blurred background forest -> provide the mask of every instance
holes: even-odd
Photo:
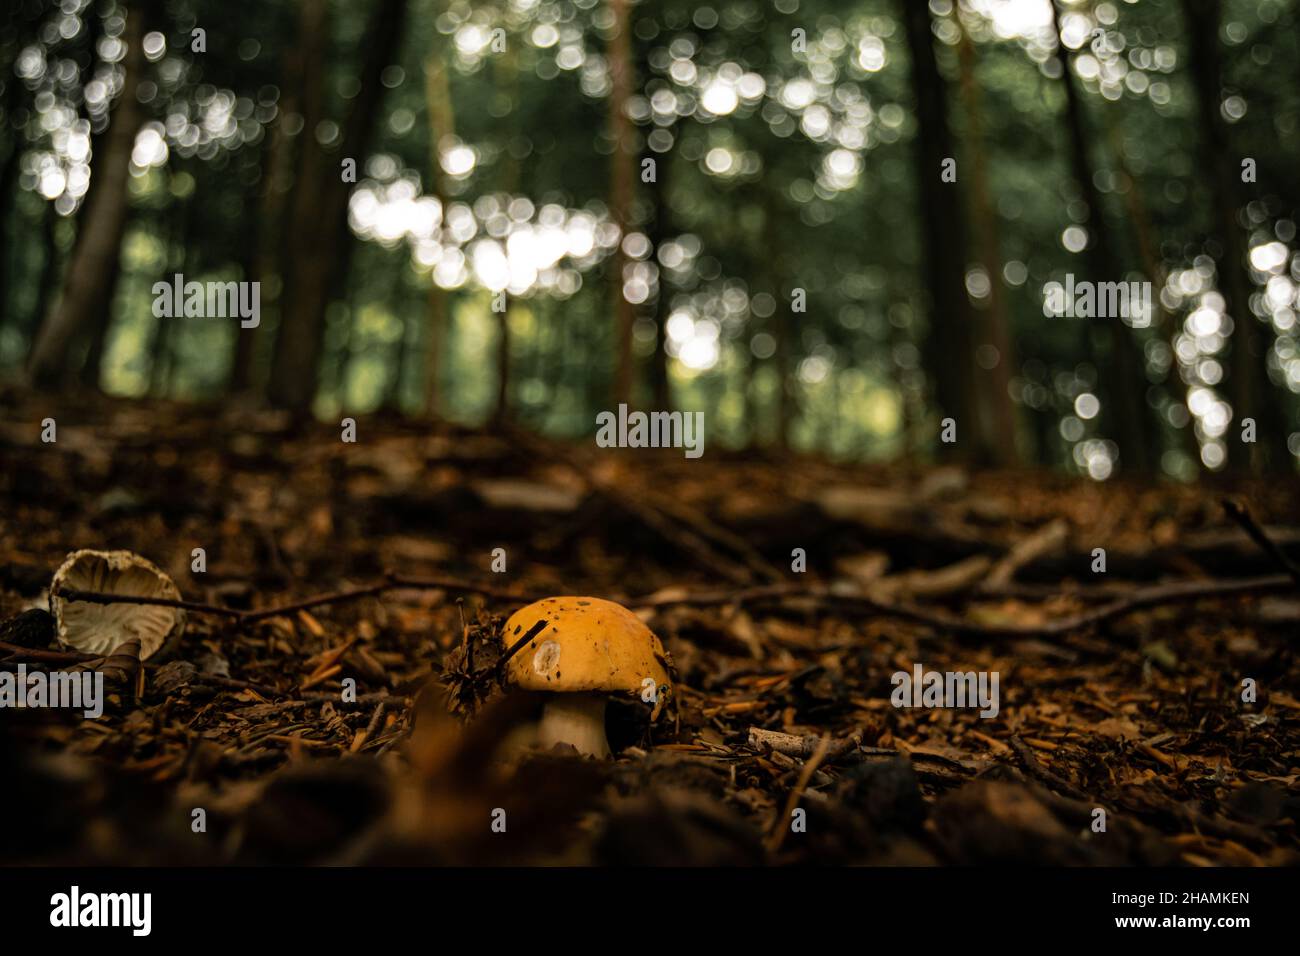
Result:
[[[385,410],[473,424],[504,421],[558,436],[591,435],[597,412],[617,406],[705,411],[710,446],[794,449],[869,461],[951,454],[982,465],[1047,465],[1095,478],[1152,472],[1190,481],[1217,469],[1293,470],[1300,453],[1297,217],[1300,203],[1300,0],[497,0],[5,0],[0,45],[0,378],[25,388],[202,402],[261,403],[327,418]],[[260,325],[245,330],[235,318],[154,316],[152,286],[179,273],[188,281],[260,282]],[[1044,315],[1043,285],[1066,278],[1152,283],[1150,314],[1089,320]],[[949,450],[937,440],[944,416],[958,420],[959,442]],[[1257,442],[1241,443],[1241,419],[1255,419]]]

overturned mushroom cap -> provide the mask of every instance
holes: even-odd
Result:
[[[660,641],[636,615],[618,604],[597,598],[564,596],[544,599],[519,610],[507,620],[503,636],[507,650],[533,630],[532,638],[506,664],[507,679],[522,689],[563,693],[618,692],[640,695],[648,686],[646,678],[653,679],[655,688],[672,687],[667,668],[668,659]]]
[[[130,551],[79,550],[69,555],[55,574],[49,592],[50,609],[55,618],[58,637],[63,643],[86,653],[108,655],[130,639],[140,641],[140,659],[153,655],[172,635],[180,636],[185,622],[185,612],[180,608],[125,603],[103,604],[66,600],[59,595],[65,590],[74,590],[178,600],[182,597],[172,580],[150,561]]]

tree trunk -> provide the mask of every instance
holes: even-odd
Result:
[[[934,385],[934,395],[940,417],[951,417],[958,422],[958,443],[939,447],[949,457],[980,459],[985,457],[974,393],[974,340],[971,330],[971,312],[965,290],[966,232],[964,211],[956,185],[940,181],[943,161],[956,156],[947,120],[947,93],[934,50],[930,11],[925,3],[899,0],[912,60],[912,81],[919,123],[915,163],[916,183],[921,210],[923,246],[930,305],[925,353],[927,370]]]
[[[1214,225],[1220,236],[1224,253],[1218,265],[1218,290],[1225,300],[1225,312],[1232,320],[1229,394],[1237,423],[1250,416],[1256,423],[1256,440],[1247,453],[1230,453],[1229,460],[1235,470],[1281,469],[1288,465],[1286,426],[1280,411],[1282,395],[1270,389],[1267,359],[1273,337],[1270,329],[1264,329],[1249,308],[1252,283],[1248,272],[1245,234],[1237,215],[1243,204],[1240,174],[1241,154],[1232,150],[1220,111],[1221,93],[1221,69],[1218,39],[1221,11],[1220,0],[1183,0],[1184,20],[1191,50],[1189,69],[1196,89],[1196,114],[1200,129],[1201,164],[1213,203]],[[1237,444],[1231,431],[1227,437],[1230,446]]]
[[[997,361],[993,368],[986,371],[978,362],[973,372],[976,379],[976,393],[985,399],[987,445],[994,463],[1003,466],[1019,464],[1022,460],[1017,447],[1017,417],[1010,390],[1016,355],[1010,328],[1002,275],[1001,239],[997,216],[991,197],[982,122],[982,104],[980,90],[975,74],[976,50],[957,15],[952,17],[960,32],[961,91],[966,114],[971,162],[971,211],[980,250],[979,259],[991,283],[987,312],[975,313],[981,320],[977,325],[978,346],[987,344],[997,351]]]
[[[792,418],[791,373],[792,351],[790,340],[792,332],[790,289],[785,282],[785,265],[778,256],[771,260],[770,277],[770,292],[775,302],[771,328],[774,341],[774,351],[770,360],[776,376],[776,395],[774,447],[779,452],[785,452],[790,447],[790,423]],[[780,249],[783,219],[782,197],[779,190],[769,183],[764,188],[763,248],[769,250]]]
[[[610,257],[608,271],[615,322],[615,341],[616,361],[613,386],[613,404],[629,403],[632,398],[634,375],[632,341],[634,309],[623,293],[624,268],[628,260],[621,247],[630,225],[634,187],[635,161],[632,124],[626,108],[634,86],[631,46],[630,0],[609,0],[613,31],[608,52],[612,86],[609,102],[610,134],[614,144],[610,170],[610,214],[619,231],[619,244]]]
[[[425,64],[426,88],[426,104],[429,126],[430,160],[428,182],[429,191],[445,204],[447,194],[442,173],[439,143],[445,137],[455,135],[455,120],[441,41],[435,37],[434,46]],[[424,355],[424,414],[437,418],[441,413],[442,358],[449,320],[447,292],[437,285],[431,272],[427,297],[427,316]]]
[[[408,0],[384,0],[376,8],[363,39],[364,61],[358,76],[361,85],[343,125],[342,148],[337,153],[324,150],[315,137],[316,126],[322,116],[323,66],[328,34],[325,0],[304,0],[302,23],[306,52],[303,144],[299,175],[293,193],[287,242],[280,326],[272,363],[270,397],[273,404],[300,412],[308,412],[316,395],[324,333],[325,311],[346,282],[352,244],[347,222],[348,184],[342,181],[340,160],[351,157],[362,167],[384,93],[379,76],[397,52]]]
[[[649,374],[650,393],[656,409],[671,409],[671,405],[666,326],[671,310],[671,293],[667,280],[667,270],[658,260],[659,250],[672,234],[672,210],[668,201],[666,172],[668,165],[667,156],[656,162],[656,179],[652,189],[654,217],[650,239],[658,268],[658,291],[654,307],[655,333],[654,353],[651,358]],[[675,140],[678,133],[677,124],[668,127]]]
[[[1099,317],[1092,320],[1094,336],[1114,362],[1114,374],[1108,377],[1106,361],[1095,361],[1102,404],[1102,421],[1106,429],[1114,434],[1122,465],[1133,472],[1150,471],[1152,438],[1151,419],[1145,396],[1148,383],[1145,371],[1145,361],[1132,332],[1119,317]],[[1082,100],[1073,77],[1071,58],[1061,40],[1059,11],[1054,1],[1052,5],[1066,107],[1073,175],[1088,213],[1086,260],[1091,274],[1088,278],[1096,282],[1120,282],[1124,280],[1104,219],[1103,207],[1094,180]]]
[[[21,158],[26,144],[26,113],[22,125],[15,121],[29,97],[24,84],[18,80],[14,68],[19,54],[36,35],[40,25],[39,7],[36,16],[30,16],[22,21],[11,23],[11,33],[5,45],[6,55],[1,66],[0,82],[3,86],[3,99],[0,107],[3,111],[3,136],[0,140],[7,144],[0,167],[0,329],[15,312],[10,302],[10,289],[8,279],[12,262],[12,248],[9,243],[11,217],[17,189]],[[17,18],[16,10],[11,16]]]
[[[506,308],[496,314],[498,319],[497,386],[493,419],[494,423],[503,424],[510,419],[510,373],[511,367],[510,354],[511,350],[510,313],[515,308],[514,300],[508,300]]]
[[[76,339],[90,330],[101,308],[107,308],[113,296],[119,255],[128,215],[128,188],[130,160],[135,138],[143,120],[143,110],[136,94],[146,63],[142,47],[146,20],[152,12],[151,6],[129,10],[125,32],[124,84],[97,155],[92,158],[92,181],[99,179],[99,186],[91,188],[81,214],[77,240],[66,267],[63,295],[43,324],[35,340],[28,363],[28,375],[38,386],[57,383],[66,372],[70,348]]]

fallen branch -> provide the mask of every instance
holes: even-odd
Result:
[[[1080,789],[1054,772],[1043,766],[1031,749],[1018,735],[1012,735],[1009,740],[1011,746],[1029,773],[1047,786],[1077,800],[1089,800],[1088,795]]]
[[[543,595],[529,595],[490,586],[478,585],[451,578],[410,578],[389,574],[383,582],[327,593],[293,602],[260,609],[244,610],[184,600],[95,592],[65,588],[57,596],[64,600],[102,604],[133,604],[179,608],[196,613],[227,617],[241,627],[275,617],[287,615],[324,605],[344,602],[381,594],[390,590],[403,589],[433,589],[464,593],[480,594],[498,600],[527,604],[540,599]]]
[[[805,763],[794,787],[788,795],[783,814],[775,819],[767,841],[768,852],[774,854],[779,851],[789,830],[789,821],[819,765],[824,761],[830,749],[832,741],[830,735],[824,735],[812,755]]]
[[[771,585],[734,592],[704,592],[684,595],[674,594],[629,601],[632,607],[652,608],[676,605],[706,606],[732,604],[755,604],[776,600],[809,599],[823,603],[854,607],[961,634],[986,637],[1009,637],[1058,636],[1108,621],[1145,608],[1192,602],[1207,598],[1277,593],[1291,590],[1295,586],[1287,575],[1220,581],[1183,581],[1140,589],[1093,610],[1041,624],[983,624],[942,612],[930,611],[914,605],[889,603],[863,593],[819,585]]]
[[[732,591],[679,593],[623,599],[631,608],[646,609],[680,605],[701,606],[754,604],[799,599],[856,608],[964,635],[994,637],[1057,636],[1094,626],[1145,608],[1194,602],[1206,598],[1286,593],[1297,585],[1288,574],[1219,581],[1183,581],[1139,589],[1090,611],[1040,624],[982,624],[946,612],[932,611],[913,604],[888,601],[860,592],[827,585],[773,584]],[[231,618],[240,626],[314,607],[372,596],[396,589],[435,589],[479,594],[509,603],[527,604],[544,597],[445,578],[410,578],[391,576],[382,582],[259,610],[241,610],[178,600],[70,590],[61,592],[61,598],[103,604],[128,603],[184,608],[197,613],[210,613]]]
[[[1240,525],[1265,554],[1270,557],[1279,568],[1289,574],[1296,585],[1300,587],[1300,567],[1287,556],[1269,534],[1256,522],[1245,504],[1226,497],[1221,503],[1229,516]]]
[[[769,748],[788,757],[806,760],[812,757],[822,744],[823,738],[813,735],[798,736],[751,726],[748,731],[747,743],[749,747],[761,753]],[[857,749],[861,742],[860,736],[856,736],[832,741],[827,751],[827,758],[833,759]]]

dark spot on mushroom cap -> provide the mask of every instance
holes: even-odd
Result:
[[[512,633],[516,635],[522,630],[522,625],[517,625]]]

